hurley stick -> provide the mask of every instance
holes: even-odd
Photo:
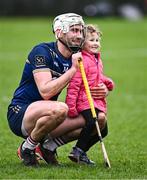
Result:
[[[111,168],[110,161],[109,161],[105,146],[102,138],[98,122],[98,118],[96,113],[93,101],[90,91],[90,90],[86,76],[83,64],[81,57],[78,61],[79,63],[79,67],[81,72],[82,78],[86,92],[86,93],[88,100],[91,110],[93,118],[94,118],[96,123],[96,127],[98,134],[100,142],[103,155],[105,164],[106,167]]]

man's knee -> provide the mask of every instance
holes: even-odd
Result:
[[[65,119],[67,115],[68,111],[68,107],[65,103],[61,102],[58,102],[54,104],[51,108],[47,110],[46,115],[47,116],[43,116],[43,120],[40,122],[43,124],[47,127],[48,126],[50,126],[51,122],[54,124],[58,125],[62,123]]]
[[[56,122],[59,124],[63,122],[67,116],[68,112],[68,107],[65,103],[61,102],[59,102],[57,107],[53,110],[53,113],[56,118]]]

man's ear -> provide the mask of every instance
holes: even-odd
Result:
[[[57,29],[55,32],[55,36],[57,40],[58,39],[61,37],[61,32],[62,34],[61,29]]]

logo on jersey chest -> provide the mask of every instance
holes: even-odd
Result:
[[[65,73],[69,68],[69,65],[64,63],[63,62],[62,67],[60,62],[60,66],[58,62],[54,60],[53,64],[54,64],[57,69],[60,68],[62,68],[59,70],[63,72],[61,73]]]

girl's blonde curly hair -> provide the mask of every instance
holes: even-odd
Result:
[[[100,39],[101,39],[102,33],[97,25],[89,24],[87,24],[86,26],[85,24],[86,34],[89,33],[93,34],[91,33],[97,33]]]

